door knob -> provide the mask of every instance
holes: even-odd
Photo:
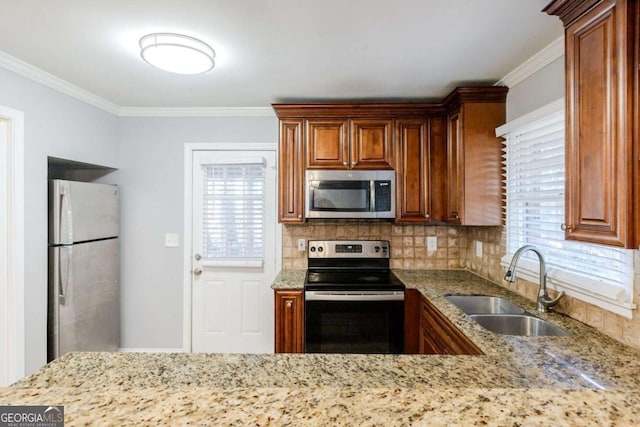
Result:
[[[196,276],[200,276],[202,274],[202,270],[199,268],[195,268],[197,269],[193,270],[193,274]]]
[[[202,259],[202,256],[199,254],[195,254],[194,258],[198,261]]]

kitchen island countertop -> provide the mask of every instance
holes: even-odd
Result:
[[[248,355],[226,354],[132,353],[70,353],[10,387],[0,389],[0,404],[65,404],[66,426],[93,423],[119,425],[195,424],[202,425],[496,425],[640,425],[640,352],[601,334],[594,329],[558,313],[536,314],[570,331],[568,336],[531,338],[498,335],[482,329],[443,297],[447,294],[503,295],[533,313],[533,303],[467,271],[394,271],[407,287],[417,289],[427,298],[486,354],[481,356],[290,354]],[[303,270],[281,272],[273,287],[277,289],[302,289]]]

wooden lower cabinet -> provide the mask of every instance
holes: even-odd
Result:
[[[275,290],[275,353],[304,353],[304,294],[302,290]]]
[[[405,354],[434,354],[457,355],[483,355],[482,351],[458,329],[434,306],[415,289],[407,289],[405,293]]]

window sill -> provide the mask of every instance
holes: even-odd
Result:
[[[631,297],[623,289],[604,282],[598,281],[588,277],[554,268],[549,268],[547,272],[547,288],[560,292],[564,291],[567,295],[609,311],[629,319],[633,318],[632,313],[636,306],[632,302]],[[539,283],[539,263],[522,258],[518,261],[517,270],[517,276],[534,283]],[[507,269],[512,259],[512,255],[505,255],[501,261],[501,265]]]

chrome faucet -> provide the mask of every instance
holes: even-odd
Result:
[[[564,296],[564,292],[562,292],[554,299],[550,298],[546,289],[546,280],[547,276],[546,269],[546,265],[543,254],[535,247],[531,245],[525,245],[518,249],[515,253],[504,277],[505,280],[511,283],[515,283],[516,279],[516,266],[519,259],[522,254],[528,251],[532,251],[538,256],[540,268],[539,277],[540,283],[537,298],[536,310],[545,313],[558,303],[560,299]]]

